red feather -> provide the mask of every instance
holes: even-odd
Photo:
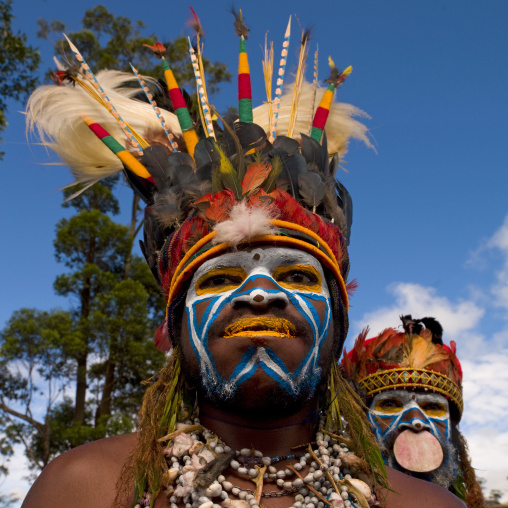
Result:
[[[241,184],[242,186],[242,193],[244,196],[249,194],[256,190],[265,180],[271,171],[271,166],[267,164],[263,163],[252,163],[248,168]]]

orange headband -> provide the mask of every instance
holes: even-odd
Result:
[[[330,269],[339,284],[340,290],[345,306],[347,312],[349,308],[349,304],[347,290],[336,258],[329,246],[314,232],[297,224],[289,222],[277,220],[272,220],[270,224],[280,227],[301,232],[314,239],[326,252],[311,244],[302,240],[291,237],[278,235],[263,235],[247,239],[239,244],[264,243],[288,244],[306,251],[314,256],[322,262],[326,267]],[[209,259],[231,248],[230,243],[221,243],[207,250],[193,260],[185,267],[186,262],[217,235],[215,230],[204,237],[191,247],[182,259],[175,270],[170,286],[167,302],[166,312],[174,297],[180,289],[184,281],[202,264]]]

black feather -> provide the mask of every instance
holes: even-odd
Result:
[[[143,202],[148,203],[152,203],[152,197],[153,193],[156,189],[155,185],[150,181],[137,175],[131,171],[127,168],[124,168],[124,173],[129,184],[133,190],[133,191]]]
[[[171,186],[170,167],[166,150],[161,146],[156,145],[154,146],[150,146],[144,150],[141,162],[146,168],[154,180],[158,190],[160,191]]]
[[[332,220],[337,225],[345,239],[347,245],[349,245],[349,232],[347,228],[347,221],[342,209],[337,202],[338,198],[335,187],[334,185],[325,184],[325,194],[323,202],[324,206],[324,214],[322,211],[322,214]]]
[[[164,244],[166,236],[158,221],[153,216],[151,212],[151,207],[145,208],[144,221],[144,241],[140,241],[140,246],[148,265],[156,281],[160,283],[157,266],[158,256],[160,250]]]
[[[258,125],[254,123],[236,122],[234,125],[234,129],[242,147],[244,154],[252,150],[261,151],[265,148],[268,142],[264,129]]]
[[[328,154],[321,144],[314,139],[302,133],[301,136],[302,139],[301,152],[307,162],[307,166],[310,171],[315,171],[319,172],[323,175],[323,179],[326,179],[329,173],[328,168]]]
[[[443,345],[442,335],[443,337],[443,329],[441,325],[435,318],[431,317],[425,317],[418,320],[424,324],[427,329],[431,331],[432,335],[432,343],[437,344]]]
[[[171,182],[172,186],[184,186],[192,182],[197,181],[196,170],[196,166],[193,158],[188,153],[180,152],[174,152],[167,155],[168,165],[168,175]]]
[[[288,155],[292,155],[293,153],[297,152],[300,146],[297,140],[291,138],[286,136],[277,136],[273,143],[273,148],[284,150]]]
[[[211,161],[202,166],[200,166],[196,172],[197,179],[200,181],[211,181],[212,177],[212,173],[214,169],[218,168],[220,164],[219,162]]]
[[[329,175],[334,178],[335,178],[337,171],[339,167],[339,158],[338,153],[335,153],[332,158],[331,162],[329,164]]]
[[[216,149],[212,139],[208,138],[202,138],[197,144],[195,148],[194,157],[195,163],[198,168],[212,161],[220,162],[220,156]]]
[[[299,193],[304,204],[308,206],[314,213],[317,207],[322,203],[325,193],[325,185],[320,175],[314,172],[309,171],[305,172],[299,173],[298,178],[298,183]]]
[[[338,196],[342,203],[342,210],[344,214],[346,222],[346,231],[343,233],[346,239],[348,246],[349,244],[350,236],[353,218],[353,203],[351,197],[349,193],[343,184],[339,181],[335,179],[335,186]]]
[[[242,13],[241,8],[238,12],[233,7],[232,12],[233,16],[234,14],[235,19],[234,23],[235,31],[237,35],[242,37],[247,40],[249,34],[249,30],[245,24]]]
[[[298,195],[298,174],[307,172],[307,168],[305,160],[302,155],[298,152],[290,155],[284,150],[280,148],[274,148],[267,153],[270,159],[277,157],[281,160],[282,168],[277,185],[283,187],[287,187],[290,194],[297,199]]]

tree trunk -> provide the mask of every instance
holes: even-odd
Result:
[[[115,372],[116,364],[112,361],[110,356],[106,363],[105,376],[105,380],[102,393],[101,401],[97,409],[95,417],[95,426],[97,427],[102,416],[111,415],[111,407],[112,395],[115,379]]]
[[[73,419],[73,423],[83,423],[85,418],[86,395],[87,385],[87,370],[88,348],[88,333],[86,332],[83,338],[83,350],[78,354],[77,359],[76,386],[76,392],[75,405]],[[81,322],[86,321],[89,315],[91,295],[90,288],[91,281],[87,279],[81,292]]]
[[[85,416],[86,388],[87,390],[87,359],[88,353],[86,350],[80,354],[77,359],[76,388],[76,392],[75,405],[73,419],[73,423],[83,423]]]

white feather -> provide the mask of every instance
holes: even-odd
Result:
[[[217,233],[213,240],[213,244],[228,243],[233,246],[237,245],[242,241],[261,235],[271,234],[273,231],[273,226],[271,225],[272,213],[269,207],[251,207],[245,201],[241,201],[232,208],[229,219],[216,225],[214,229]]]
[[[69,165],[75,178],[75,183],[91,183],[121,171],[123,167],[120,161],[93,133],[84,122],[81,115],[87,115],[100,124],[123,146],[130,149],[127,138],[116,120],[105,107],[89,96],[79,85],[71,86],[44,85],[35,90],[28,101],[26,111],[27,133],[37,133],[41,143],[57,153],[65,164]],[[132,74],[115,71],[105,70],[97,73],[97,78],[125,122],[142,136],[147,129],[163,129],[150,104],[131,98],[140,92],[140,88],[126,87],[127,82],[132,83],[135,79]],[[163,109],[159,109],[168,127],[175,134],[181,133],[176,115]],[[147,83],[152,78],[145,77]]]
[[[368,130],[366,126],[352,117],[370,118],[367,114],[357,107],[345,103],[333,102],[330,111],[325,128],[328,145],[328,151],[331,155],[337,152],[341,158],[347,151],[349,138],[361,140],[369,149],[373,147],[367,135]],[[309,124],[309,112],[312,101],[312,83],[304,82],[301,90],[293,138],[300,139],[300,133],[308,134]],[[291,108],[293,84],[286,88],[286,92],[281,99],[277,128],[277,135],[287,135]],[[261,126],[268,134],[270,127],[268,120],[268,111],[269,105],[266,103],[253,109],[253,116],[254,122]],[[327,88],[319,86],[316,93],[316,104],[318,104]]]

